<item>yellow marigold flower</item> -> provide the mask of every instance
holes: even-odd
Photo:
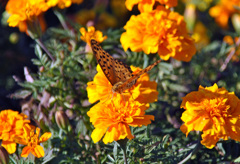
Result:
[[[97,30],[96,32],[95,29],[93,26],[91,26],[87,28],[88,30],[87,32],[83,26],[80,30],[81,34],[82,34],[81,39],[87,43],[89,45],[91,45],[90,42],[91,39],[95,39],[99,43],[103,42],[106,38],[107,40],[107,36],[104,36],[103,38],[103,34],[102,32]]]
[[[171,11],[161,6],[160,5],[157,9],[151,12],[143,13],[137,16],[132,16],[124,27],[127,30],[121,36],[120,40],[123,47],[125,51],[129,48],[133,51],[139,52],[143,51],[147,54],[154,53],[158,52],[159,56],[164,60],[168,60],[171,57],[181,61],[190,61],[192,57],[196,52],[196,49],[194,45],[194,40],[189,36],[186,29],[186,24],[183,17],[179,14],[175,12],[171,12]]]
[[[172,7],[178,6],[177,5],[177,0],[126,0],[125,4],[127,9],[131,11],[134,5],[138,4],[138,8],[140,12],[148,12],[153,10],[153,7],[156,2],[159,2],[161,4],[166,5],[167,8]]]
[[[95,128],[91,135],[92,139],[93,139],[94,143],[98,142],[103,136],[105,134],[103,141],[105,144],[122,139],[126,138],[131,139],[134,137],[131,133],[130,128],[129,126],[136,127],[140,127],[143,125],[147,125],[151,123],[151,120],[154,120],[154,116],[150,115],[145,115],[146,106],[143,104],[141,104],[137,101],[133,101],[135,100],[125,102],[119,95],[114,101],[109,100],[105,103],[100,102],[91,108],[89,112],[87,114],[90,118],[90,123],[91,121]]]
[[[139,77],[137,81],[133,86],[132,88],[128,89],[122,93],[122,94],[126,101],[127,100],[132,97],[135,101],[139,101],[141,103],[149,103],[157,101],[158,92],[157,91],[157,83],[154,81],[150,81],[149,77],[147,73],[145,73]],[[105,101],[109,99],[114,99],[117,95],[117,93],[113,93],[112,90],[112,86],[104,74],[100,66],[98,64],[97,66],[97,73],[94,78],[93,81],[87,83],[87,91],[90,104],[91,103],[93,103],[99,100],[104,102]],[[140,71],[140,68],[135,67],[131,66],[133,73],[134,74]]]
[[[213,148],[219,139],[228,140],[229,137],[235,140],[240,141],[240,119],[239,121],[240,115],[240,101],[233,92],[229,92],[224,88],[218,88],[217,84],[212,85],[214,86],[204,88],[200,85],[198,90],[190,93],[183,97],[183,101],[181,107],[185,109],[183,113],[181,119],[185,122],[181,127],[182,132],[187,136],[189,132],[194,130],[198,131],[202,131],[202,139],[201,143],[208,148]]]
[[[39,128],[28,124],[27,124],[23,126],[24,131],[24,135],[22,136],[15,136],[14,138],[15,142],[24,145],[28,145],[24,147],[21,154],[21,157],[26,157],[31,153],[38,158],[43,157],[44,155],[44,151],[43,147],[39,145],[41,143],[46,141],[51,137],[51,133],[49,132],[44,133],[39,139],[40,130]],[[36,134],[35,132],[36,130]]]
[[[220,2],[215,6],[211,8],[210,7],[209,13],[211,16],[215,18],[215,20],[221,27],[226,28],[228,27],[228,21],[229,17],[231,17],[233,13],[238,13],[238,9],[234,8],[234,6],[240,7],[240,1],[238,0],[220,0]]]
[[[0,140],[2,140],[2,142],[1,146],[3,146],[8,152],[10,154],[14,153],[16,150],[16,144],[13,139],[16,135],[22,135],[23,133],[23,128],[24,124],[29,123],[30,121],[25,119],[28,117],[24,114],[20,114],[16,111],[15,111],[8,109],[0,112]]]
[[[19,1],[13,0],[9,0],[6,6],[6,10],[10,15],[10,16],[7,22],[9,23],[9,26],[14,27],[19,26],[21,31],[24,32],[26,32],[27,26],[28,24],[33,22],[39,18],[43,12],[47,11],[51,6],[48,5],[45,1],[46,0],[17,0]]]

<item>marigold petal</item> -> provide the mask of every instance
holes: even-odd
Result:
[[[2,146],[7,150],[9,154],[13,154],[16,150],[16,143],[11,141],[4,141],[3,139],[1,146]]]
[[[38,158],[39,158],[43,157],[45,153],[44,154],[44,150],[42,146],[38,145],[35,146],[35,147],[31,149],[31,153]]]
[[[202,136],[202,139],[201,144],[205,146],[210,149],[211,149],[215,146],[219,139],[217,136],[204,133],[200,136]]]
[[[28,156],[31,151],[31,147],[29,146],[27,146],[23,148],[21,155],[21,157],[28,157]]]
[[[25,139],[19,136],[15,136],[14,139],[15,142],[19,144],[26,145],[28,144],[26,140],[25,142]]]
[[[46,132],[40,137],[39,142],[40,143],[47,141],[51,136],[52,135],[51,132]]]
[[[125,3],[127,9],[131,11],[134,5],[138,3],[138,2],[142,0],[126,0]]]
[[[113,126],[109,127],[109,128],[105,135],[103,139],[103,141],[105,144],[113,142],[115,139],[115,141],[119,140],[120,133],[115,126]]]
[[[94,129],[91,135],[91,139],[92,138],[94,143],[98,142],[100,139],[101,141],[101,139],[105,133],[106,131],[106,129],[103,129],[98,128]]]
[[[136,126],[141,127],[143,125],[147,126],[147,125],[151,123],[151,120],[154,120],[154,116],[150,115],[145,115],[141,117],[134,117],[133,122],[132,122],[128,124],[134,127],[138,127]]]

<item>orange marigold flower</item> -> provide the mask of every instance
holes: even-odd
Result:
[[[23,128],[24,124],[29,123],[30,121],[25,119],[28,117],[24,114],[20,114],[16,111],[15,111],[8,109],[0,112],[0,140],[2,140],[2,145],[8,152],[10,154],[14,153],[16,150],[16,144],[13,139],[16,135],[22,135],[23,133]]]
[[[125,4],[127,9],[131,11],[134,5],[138,4],[138,8],[140,12],[149,12],[153,10],[153,7],[156,2],[158,2],[164,5],[166,5],[167,8],[172,7],[178,6],[177,5],[177,0],[126,0]]]
[[[90,123],[91,121],[95,128],[91,136],[94,142],[95,143],[99,141],[103,136],[105,134],[103,141],[105,144],[125,138],[132,139],[134,138],[132,134],[131,135],[130,127],[128,126],[136,127],[140,127],[143,125],[147,125],[151,123],[151,120],[154,120],[154,116],[150,115],[145,115],[146,106],[143,104],[141,104],[137,101],[133,101],[135,100],[125,102],[119,95],[114,101],[109,100],[105,103],[100,102],[91,108],[89,112],[87,114],[90,118]]]
[[[136,83],[134,84],[132,88],[128,89],[123,93],[122,92],[123,97],[127,100],[132,97],[135,101],[139,101],[141,103],[149,103],[157,101],[158,92],[157,91],[157,83],[154,81],[150,81],[149,77],[147,73],[145,73],[139,77]],[[87,83],[87,91],[90,104],[91,103],[93,103],[99,100],[102,101],[106,101],[106,100],[115,98],[117,95],[117,93],[113,93],[112,90],[112,86],[104,74],[100,66],[98,64],[97,66],[97,73],[94,78],[93,81]],[[140,71],[140,68],[135,67],[131,66],[133,73],[134,74]]]
[[[158,52],[159,56],[164,60],[168,60],[171,57],[181,61],[190,61],[192,57],[196,53],[196,49],[194,45],[194,41],[188,34],[186,28],[186,24],[183,17],[179,14],[175,12],[171,12],[171,11],[161,6],[160,5],[157,9],[151,12],[143,13],[137,16],[132,16],[124,27],[127,30],[121,36],[120,40],[123,47],[125,51],[129,48],[133,51],[139,52],[143,51],[147,54],[154,53]]]
[[[201,143],[208,148],[213,148],[219,139],[228,140],[229,137],[235,140],[240,141],[240,119],[239,121],[240,115],[240,101],[233,92],[229,92],[224,88],[218,88],[217,84],[212,85],[214,86],[204,88],[200,85],[198,90],[190,93],[183,97],[183,101],[181,107],[185,109],[183,113],[181,119],[185,122],[181,127],[182,132],[187,136],[189,132],[194,130],[198,131],[202,131],[202,139]]]
[[[41,143],[46,141],[51,137],[51,133],[49,132],[44,133],[39,139],[40,130],[39,128],[28,124],[27,124],[23,126],[24,132],[23,136],[15,136],[14,138],[15,142],[24,145],[28,145],[24,147],[21,154],[21,157],[26,157],[31,153],[38,158],[42,157],[44,156],[44,152],[43,147],[39,145]],[[36,134],[35,132],[36,130]]]
[[[87,43],[89,45],[91,45],[90,42],[91,39],[95,39],[99,43],[103,42],[106,38],[107,40],[107,36],[104,36],[103,38],[103,34],[102,32],[97,30],[96,32],[95,29],[93,26],[91,26],[86,29],[88,30],[87,32],[83,26],[80,30],[81,34],[82,34],[81,39]]]
[[[235,13],[239,13],[238,8],[237,10],[234,6],[240,7],[240,1],[238,0],[220,0],[220,2],[215,6],[211,8],[210,7],[209,13],[211,16],[215,18],[215,20],[221,27],[226,28],[228,27],[228,21],[229,17],[230,17]]]
[[[10,16],[7,22],[9,23],[9,26],[14,27],[18,26],[19,28],[22,32],[26,32],[27,28],[28,25],[38,20],[42,13],[48,10],[50,6],[44,1],[46,0],[17,0],[19,1],[13,0],[9,0],[6,6],[6,10],[10,15]],[[45,22],[40,22],[41,27],[43,27],[44,29]]]

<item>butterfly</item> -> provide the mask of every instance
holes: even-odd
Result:
[[[93,53],[95,57],[103,72],[111,84],[113,93],[117,92],[118,93],[123,93],[126,89],[130,89],[137,81],[138,78],[143,74],[149,71],[160,62],[162,61],[160,60],[159,60],[150,65],[146,68],[134,74],[129,66],[118,60],[113,58],[110,54],[103,50],[96,40],[92,39],[91,40],[91,45]]]

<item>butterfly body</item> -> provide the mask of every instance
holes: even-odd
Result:
[[[122,93],[127,89],[129,89],[136,83],[138,78],[143,74],[151,70],[154,66],[158,64],[161,60],[156,61],[156,62],[144,69],[134,74],[133,73],[130,67],[122,62],[115,59],[109,54],[101,48],[101,47],[96,40],[92,39],[91,40],[91,46],[94,54],[97,60],[97,61],[106,77],[112,85],[112,90],[113,92]]]

